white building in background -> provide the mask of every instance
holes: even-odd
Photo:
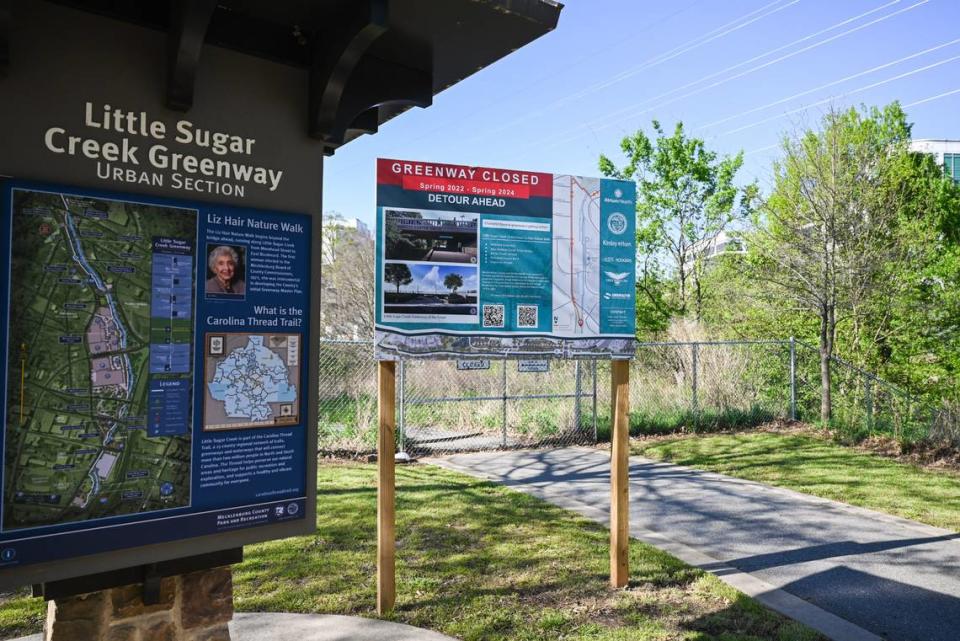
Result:
[[[949,140],[919,139],[911,141],[910,146],[911,151],[933,155],[938,163],[944,168],[946,174],[956,182],[960,184],[960,140]]]
[[[337,227],[344,229],[349,229],[368,238],[372,238],[372,233],[368,225],[356,218],[347,218],[335,213],[329,213],[324,216],[324,226]]]
[[[685,265],[686,271],[692,269],[695,260],[700,258],[707,262],[727,254],[746,254],[746,244],[742,237],[735,233],[731,234],[722,230],[718,235],[713,238],[698,242],[692,247]]]
[[[323,217],[322,242],[322,265],[332,264],[336,259],[336,253],[339,242],[346,239],[373,241],[373,233],[367,224],[356,218],[348,218],[336,213],[326,213]]]

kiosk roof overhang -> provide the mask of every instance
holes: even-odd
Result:
[[[127,0],[56,0],[60,4],[166,32],[168,36],[167,67],[167,105],[186,112],[192,105],[195,73],[204,45],[213,45],[304,69],[309,76],[308,125],[310,135],[322,141],[328,155],[345,142],[365,133],[376,133],[378,126],[412,106],[429,106],[433,96],[554,29],[563,5],[553,0],[174,0],[135,3]]]

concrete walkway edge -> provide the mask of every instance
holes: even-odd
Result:
[[[700,551],[669,539],[653,531],[635,526],[631,524],[630,533],[632,537],[667,552],[690,565],[712,573],[723,581],[766,606],[819,632],[834,641],[884,641],[881,637],[800,598],[726,564]],[[575,512],[604,525],[609,525],[609,509],[603,509],[574,500],[565,495],[519,483],[504,481],[495,474],[463,468],[446,459],[422,459],[425,463],[498,483],[524,492],[553,504]],[[639,457],[630,457],[631,468],[634,464],[647,464],[656,462]]]
[[[456,641],[450,637],[436,632],[378,619],[351,616],[283,613],[237,613],[230,623],[231,641]],[[42,634],[34,634],[14,641],[42,641]]]

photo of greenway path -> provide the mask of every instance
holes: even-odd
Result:
[[[197,214],[194,210],[14,188],[12,194],[12,252],[8,358],[3,493],[3,530],[10,530],[98,519],[190,505],[190,400]],[[177,401],[177,421],[155,420],[153,387],[161,387]]]
[[[383,298],[383,314],[465,316],[476,317],[479,280],[477,267],[468,265],[435,265],[398,262],[388,262],[384,266]],[[469,317],[456,322],[472,322]]]
[[[444,263],[467,263],[476,264],[478,260],[478,228],[479,214],[449,213],[386,209],[384,213],[385,231],[385,242],[384,259]]]

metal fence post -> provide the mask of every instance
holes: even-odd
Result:
[[[399,360],[399,419],[398,423],[399,451],[401,454],[405,453],[405,365],[405,361]]]
[[[872,431],[873,429],[873,401],[872,378],[869,374],[865,378],[865,404],[867,428]]]
[[[698,414],[698,372],[699,350],[699,343],[692,343],[692,411],[694,415]]]
[[[795,337],[791,336],[790,341],[790,353],[789,355],[790,361],[789,365],[790,369],[790,417],[793,422],[797,420],[796,402],[797,400],[796,371],[796,342]]]
[[[592,418],[593,440],[595,444],[598,442],[597,411],[597,393],[598,389],[597,380],[597,361],[593,359],[592,364]]]
[[[575,360],[575,392],[574,411],[575,429],[578,434],[581,430],[582,425],[581,416],[581,395],[582,391],[581,368],[581,364],[580,360]]]
[[[501,444],[504,449],[507,445],[507,414],[508,410],[507,405],[508,401],[507,394],[507,365],[508,361],[505,358],[502,362],[502,442]]]

